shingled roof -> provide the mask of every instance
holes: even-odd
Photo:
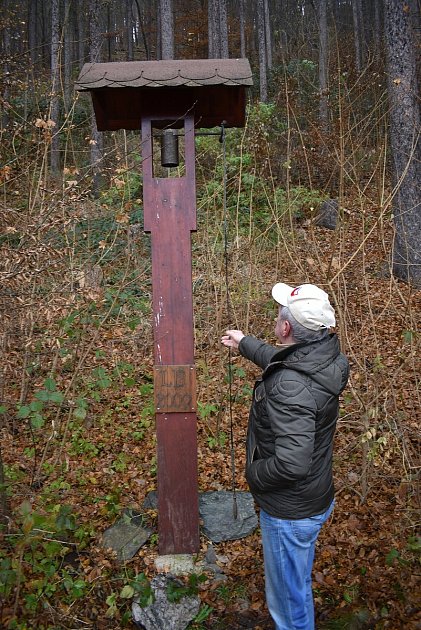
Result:
[[[252,75],[250,65],[247,59],[197,59],[195,60],[176,60],[142,61],[99,63],[87,63],[83,66],[75,86],[77,91],[88,91],[106,87],[110,88],[163,87],[194,87],[218,85],[233,86],[252,86]]]

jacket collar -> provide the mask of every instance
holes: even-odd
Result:
[[[281,349],[274,355],[270,363],[263,372],[262,377],[264,378],[281,366],[290,368],[305,373],[317,371],[333,361],[340,352],[339,343],[336,333],[331,333],[329,336],[319,340],[288,345]]]

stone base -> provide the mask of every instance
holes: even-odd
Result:
[[[167,555],[158,556],[155,560],[155,566],[158,573],[170,573],[173,575],[188,575],[197,572],[197,567],[194,562],[192,555],[186,554],[171,554]]]

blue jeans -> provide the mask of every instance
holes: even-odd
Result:
[[[334,501],[327,511],[320,515],[298,520],[286,520],[273,517],[261,510],[260,519],[264,558],[266,599],[269,611],[275,623],[276,630],[314,630],[314,611],[311,575],[315,552],[315,546],[318,535],[322,526],[333,511]]]

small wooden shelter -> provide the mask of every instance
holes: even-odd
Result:
[[[144,214],[144,230],[151,233],[154,347],[154,387],[158,459],[158,521],[160,554],[197,552],[199,548],[198,485],[197,481],[196,386],[194,351],[191,261],[191,232],[196,230],[195,151],[194,141],[196,128],[211,128],[222,124],[227,127],[240,127],[245,125],[246,88],[252,85],[251,69],[247,59],[141,61],[85,64],[76,83],[76,90],[91,92],[98,130],[141,130]],[[158,177],[154,175],[153,158],[153,129],[184,129],[185,170],[182,176]]]

